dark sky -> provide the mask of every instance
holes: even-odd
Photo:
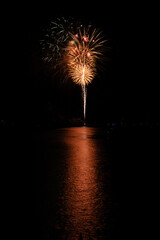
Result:
[[[88,86],[87,105],[87,117],[90,122],[100,121],[106,121],[109,119],[118,119],[123,117],[131,119],[158,119],[159,94],[158,81],[155,75],[157,64],[154,58],[155,46],[156,26],[152,11],[148,6],[147,11],[144,6],[136,5],[125,5],[121,4],[117,5],[106,2],[92,2],[87,4],[84,2],[70,2],[70,4],[62,2],[55,4],[55,2],[49,3],[40,1],[36,4],[27,3],[23,2],[22,6],[7,6],[5,15],[3,20],[4,52],[4,59],[5,65],[2,86],[2,103],[4,114],[14,119],[43,119],[48,118],[48,112],[52,111],[52,116],[81,117],[82,106],[81,103],[81,90],[71,82],[64,84],[57,83],[57,79],[46,71],[38,55],[38,43],[41,29],[53,19],[60,16],[69,17],[69,16],[91,22],[102,29],[105,35],[109,40],[110,52],[105,54],[109,54],[111,61],[106,62],[104,71],[92,81],[94,82]]]

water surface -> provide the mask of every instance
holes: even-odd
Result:
[[[37,175],[37,199],[36,204],[37,206],[36,213],[41,219],[40,223],[43,229],[44,239],[77,239],[81,237],[84,239],[105,239],[109,236],[112,229],[112,211],[111,180],[111,172],[109,152],[107,145],[107,139],[105,130],[103,129],[88,127],[74,127],[72,128],[63,128],[50,131],[38,137],[36,144]]]

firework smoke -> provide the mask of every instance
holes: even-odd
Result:
[[[95,29],[93,29],[91,25],[85,27],[81,24],[74,23],[70,21],[63,18],[58,20],[55,22],[51,22],[51,24],[45,35],[45,39],[41,40],[42,50],[44,50],[46,54],[45,55],[44,60],[51,63],[54,68],[58,68],[62,70],[64,74],[67,78],[71,78],[74,83],[81,85],[82,89],[83,100],[84,116],[84,121],[86,117],[86,107],[87,85],[91,83],[96,74],[97,70],[98,64],[103,58],[103,45],[107,41],[103,39],[101,32]]]

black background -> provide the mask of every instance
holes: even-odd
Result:
[[[47,26],[50,21],[63,16],[67,18],[71,16],[76,19],[81,19],[85,22],[90,22],[103,31],[104,35],[108,40],[109,51],[105,52],[105,56],[110,58],[106,61],[104,70],[99,74],[88,87],[87,104],[87,119],[88,123],[105,123],[110,120],[115,121],[121,119],[132,121],[159,121],[158,113],[159,97],[156,56],[158,51],[157,46],[156,7],[146,6],[138,4],[118,4],[95,2],[69,2],[71,3],[63,2],[57,3],[52,1],[51,3],[46,2],[38,3],[25,3],[12,6],[10,4],[6,7],[2,23],[2,50],[4,54],[3,62],[5,66],[1,68],[4,72],[1,80],[2,86],[2,100],[1,100],[3,112],[2,119],[8,118],[17,121],[23,122],[24,121],[32,124],[37,122],[46,124],[56,118],[82,118],[82,110],[81,89],[70,81],[67,81],[64,85],[60,83],[59,79],[45,69],[39,55],[39,41],[41,37],[41,30]]]
[[[44,67],[38,53],[39,49],[38,44],[41,30],[52,20],[60,16],[69,17],[69,16],[91,22],[102,29],[111,46],[110,51],[105,53],[111,60],[106,62],[104,71],[99,74],[88,87],[87,104],[87,123],[102,124],[106,126],[107,122],[121,121],[151,126],[149,129],[121,129],[114,133],[112,142],[114,189],[120,206],[117,215],[117,222],[115,226],[113,239],[122,238],[124,226],[129,227],[126,233],[134,232],[135,238],[138,234],[138,230],[134,231],[135,221],[138,221],[142,236],[150,231],[151,237],[155,230],[157,221],[154,215],[158,208],[158,177],[159,143],[158,139],[159,133],[156,128],[152,128],[156,123],[159,127],[159,103],[158,44],[158,26],[156,6],[137,3],[119,4],[108,2],[58,2],[38,2],[31,3],[23,1],[17,4],[8,2],[2,7],[1,24],[1,88],[1,120],[2,129],[1,134],[2,145],[1,145],[3,191],[2,195],[4,215],[2,215],[6,235],[15,236],[20,239],[31,239],[31,233],[35,223],[33,214],[36,200],[35,191],[36,187],[35,178],[36,163],[35,158],[36,154],[32,140],[32,126],[48,126],[48,122],[54,125],[55,119],[62,119],[58,126],[66,125],[64,119],[77,118],[82,118],[81,89],[70,81],[61,84],[58,79],[48,72],[48,68]],[[5,123],[16,127],[5,131]],[[128,209],[132,209],[133,218],[128,214]],[[137,204],[132,198],[133,194],[137,199]],[[136,175],[136,182],[132,181]],[[131,156],[129,162],[127,156]],[[131,187],[134,191],[132,196]],[[127,234],[124,239],[128,239]]]

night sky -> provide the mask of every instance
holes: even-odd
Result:
[[[20,235],[20,239],[30,239],[30,221],[34,221],[32,207],[35,207],[37,172],[41,170],[42,162],[35,158],[36,153],[32,138],[33,130],[40,126],[44,127],[48,126],[55,127],[67,126],[68,119],[83,119],[83,110],[81,96],[81,88],[68,80],[62,83],[59,78],[53,74],[50,68],[45,65],[40,56],[39,41],[41,37],[41,31],[50,21],[62,16],[68,18],[69,16],[91,23],[102,30],[108,41],[110,50],[104,54],[107,60],[104,65],[104,70],[94,78],[87,90],[87,126],[109,126],[106,124],[123,121],[127,123],[146,123],[150,126],[155,123],[160,126],[159,108],[160,96],[159,92],[158,39],[159,29],[156,10],[158,6],[142,5],[130,2],[126,4],[104,1],[84,1],[59,1],[59,3],[43,1],[34,2],[24,1],[13,4],[6,2],[6,6],[1,7],[1,62],[0,105],[1,125],[3,130],[3,119],[9,121],[15,128],[0,132],[1,141],[2,177],[2,194],[4,216],[2,216],[2,221],[6,226],[3,234]],[[152,132],[131,128],[130,132],[126,126],[122,131],[113,133],[111,137],[113,158],[113,169],[117,183],[117,189],[122,183],[124,191],[124,196],[128,196],[130,181],[136,193],[136,186],[139,191],[137,197],[138,201],[143,194],[142,200],[143,209],[145,213],[142,219],[137,214],[140,227],[149,210],[156,214],[159,204],[157,194],[159,179],[158,164],[159,156],[159,132],[156,127]],[[123,229],[127,226],[119,218],[118,223]],[[128,214],[128,209],[124,205],[127,201],[122,197],[122,204]],[[149,224],[142,228],[147,234]],[[153,224],[158,220],[150,219]],[[155,234],[155,226],[151,229]],[[144,213],[139,207],[141,215]],[[122,207],[122,216],[125,211]],[[43,151],[43,146],[38,155]],[[129,222],[127,217],[125,223]],[[131,180],[132,176],[136,181]],[[147,223],[148,218],[143,222]]]
[[[154,56],[156,49],[156,40],[156,26],[152,11],[149,7],[145,8],[139,5],[116,5],[107,3],[93,2],[86,5],[82,2],[66,3],[61,2],[56,4],[52,1],[49,5],[45,2],[35,4],[23,3],[23,5],[13,6],[7,7],[3,22],[4,50],[4,59],[5,64],[2,85],[2,103],[4,118],[16,119],[19,121],[42,122],[46,122],[56,118],[82,118],[81,89],[70,80],[62,84],[44,64],[41,60],[39,50],[39,40],[41,36],[41,31],[50,21],[62,16],[67,17],[71,16],[77,19],[81,19],[85,22],[90,22],[101,29],[108,40],[110,50],[104,54],[107,58],[103,72],[96,76],[92,83],[88,86],[87,105],[87,121],[91,123],[104,123],[111,120],[117,120],[122,119],[144,121],[154,121],[158,120],[159,95],[158,80],[155,73],[157,65]]]

